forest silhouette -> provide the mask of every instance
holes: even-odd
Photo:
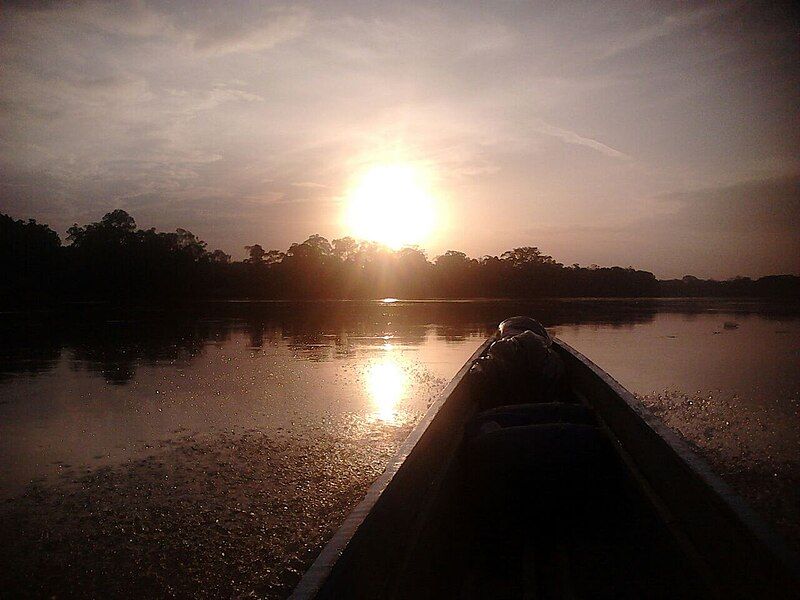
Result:
[[[406,247],[395,251],[376,243],[358,241],[348,237],[330,240],[316,234],[284,251],[266,248],[257,243],[245,247],[248,258],[237,262],[221,250],[209,251],[205,242],[186,229],[167,232],[137,228],[134,218],[120,208],[105,215],[99,222],[69,228],[65,245],[53,229],[32,219],[22,221],[0,213],[0,298],[7,302],[58,299],[82,300],[153,301],[176,299],[366,299],[392,296],[409,298],[666,297],[730,296],[735,297],[800,297],[800,277],[793,275],[772,275],[755,280],[743,277],[722,281],[700,279],[689,275],[677,280],[658,280],[651,272],[629,268],[570,265],[566,266],[533,246],[518,247],[496,256],[471,257],[452,249],[431,260],[418,247]]]

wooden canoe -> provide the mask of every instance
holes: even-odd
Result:
[[[354,509],[299,582],[290,598],[715,598],[800,598],[800,570],[797,559],[760,519],[687,445],[645,410],[632,394],[587,358],[559,339],[552,346],[564,361],[572,401],[589,406],[596,429],[607,440],[616,466],[624,475],[617,491],[623,516],[608,517],[602,510],[578,528],[570,527],[571,513],[550,512],[546,517],[557,524],[542,535],[536,527],[520,527],[524,543],[509,554],[495,548],[475,533],[477,520],[486,521],[475,513],[469,498],[470,465],[465,461],[465,426],[477,411],[470,367],[490,347],[490,338],[469,359],[408,437],[381,477],[372,485],[363,501]]]

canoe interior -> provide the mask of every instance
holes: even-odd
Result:
[[[736,496],[703,465],[678,439],[644,416],[629,393],[590,361],[559,340],[555,347],[566,363],[569,387],[561,401],[588,406],[609,450],[600,463],[599,477],[575,492],[575,502],[529,507],[502,496],[488,512],[464,435],[465,426],[478,410],[468,367],[488,346],[488,342],[478,350],[407,440],[400,453],[307,572],[292,598],[617,598],[796,597],[798,580],[795,560]]]

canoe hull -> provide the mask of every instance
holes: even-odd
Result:
[[[469,367],[490,347],[491,339],[482,344],[426,414],[359,506],[352,512],[299,583],[291,598],[510,597],[540,597],[675,597],[795,597],[800,576],[795,558],[755,515],[681,440],[651,416],[626,389],[584,356],[558,339],[553,346],[565,363],[574,401],[591,407],[599,427],[615,451],[625,482],[620,501],[630,505],[631,523],[621,528],[612,517],[598,511],[595,531],[564,533],[562,537],[529,532],[530,542],[521,545],[518,554],[498,562],[473,527],[477,517],[469,497],[470,464],[464,458],[464,427],[478,410]]]

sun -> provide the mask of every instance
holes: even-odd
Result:
[[[420,245],[427,241],[435,226],[435,201],[429,190],[430,186],[428,179],[422,170],[410,164],[385,164],[372,167],[362,174],[348,195],[345,219],[350,235],[356,238],[381,243],[395,250],[407,245]]]

